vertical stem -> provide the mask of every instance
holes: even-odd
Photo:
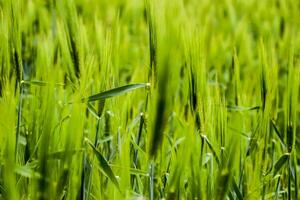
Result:
[[[297,180],[298,182],[297,177],[297,165],[294,163],[296,163],[295,159],[296,160],[295,156],[293,156],[293,164],[294,176],[295,176],[294,180],[295,194],[295,199],[298,199],[298,185]]]
[[[87,165],[86,160],[86,153],[84,150],[83,155],[83,166],[81,178],[81,199],[85,200],[86,198],[87,200],[86,195],[86,189],[85,191],[86,186],[85,182],[86,176],[86,163]]]
[[[17,160],[18,149],[18,145],[20,132],[20,128],[22,112],[23,96],[23,85],[21,81],[20,83],[20,92],[19,97],[18,112],[17,123],[16,132],[16,136],[15,153],[15,160]]]
[[[92,177],[93,169],[92,166],[89,172],[88,178],[89,178],[87,186],[86,194],[86,198],[84,199],[89,199],[90,190],[93,176]],[[97,148],[98,144],[99,135],[100,123],[100,118],[97,119],[96,134],[94,144],[95,148]],[[91,162],[92,164],[92,161]]]
[[[142,112],[140,115],[140,123],[139,127],[138,134],[136,142],[136,145],[139,146],[140,144],[141,139],[142,135],[143,126],[144,122],[144,116]],[[133,160],[134,168],[138,168],[138,149],[135,149],[134,152]],[[136,179],[136,175],[132,175],[131,178],[133,179],[131,179],[133,187],[134,189],[135,187]]]
[[[149,199],[152,200],[154,199],[154,176],[155,164],[153,160],[150,161],[149,172]]]
[[[96,134],[95,138],[94,145],[97,149],[99,136],[100,122],[100,118],[98,119],[97,120]]]
[[[291,190],[291,163],[289,158],[288,163],[288,200],[291,200],[292,199]]]
[[[142,112],[140,115],[140,123],[138,135],[137,139],[136,144],[139,146],[142,134],[143,127],[144,121],[144,116]],[[134,153],[134,166],[137,167],[138,161],[138,149],[136,149]]]

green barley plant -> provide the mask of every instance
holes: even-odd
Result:
[[[224,200],[281,199],[286,200],[299,199],[300,147],[300,0],[294,0],[142,0],[0,0],[0,199],[16,200],[21,199],[84,199],[147,199],[151,200],[162,199],[209,199]]]

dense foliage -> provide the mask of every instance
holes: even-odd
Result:
[[[300,145],[300,95],[300,0],[101,0],[0,0],[0,199],[186,199],[299,199]]]

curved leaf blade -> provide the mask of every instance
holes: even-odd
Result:
[[[117,188],[120,191],[119,185],[117,180],[111,168],[108,163],[104,157],[87,138],[86,139],[87,143],[90,145],[99,162],[99,166],[104,173],[113,183]]]
[[[283,166],[288,160],[290,156],[290,155],[291,154],[287,153],[283,155],[282,155],[276,163],[275,162],[274,169],[274,175],[278,174],[277,173]]]
[[[83,102],[88,101],[86,102],[91,102],[99,100],[102,100],[114,97],[119,96],[130,91],[135,90],[141,88],[149,87],[150,85],[150,83],[139,83],[137,84],[131,84],[115,88],[113,88],[113,89],[98,93],[99,94],[92,95],[86,98],[83,98],[82,100]]]
[[[232,183],[233,191],[234,191],[238,200],[243,200],[244,199],[242,194],[235,180],[233,178]]]

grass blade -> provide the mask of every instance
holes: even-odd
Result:
[[[290,156],[290,155],[291,154],[287,153],[283,155],[282,155],[276,163],[275,162],[274,169],[274,177],[277,173],[283,166],[288,160]]]
[[[236,195],[238,200],[243,200],[243,196],[242,193],[241,193],[239,188],[235,180],[233,179],[232,178],[233,189]]]
[[[48,84],[53,84],[53,83],[45,82],[46,81],[32,80],[30,81],[24,80],[20,82],[22,83],[20,84],[29,85],[42,86],[46,86]],[[55,87],[56,86],[63,86],[66,84],[60,83],[54,83]]]
[[[276,125],[275,121],[273,120],[271,120],[271,123],[275,131],[275,132],[279,139],[281,144],[284,146],[285,146],[283,137],[278,128]]]
[[[84,98],[83,97],[82,102],[88,101],[86,102],[91,102],[99,100],[101,100],[118,96],[128,92],[134,90],[141,88],[146,88],[150,86],[150,83],[140,83],[138,84],[131,84],[119,87],[113,89],[98,93],[98,94],[93,95],[86,98]]]
[[[93,142],[89,141],[86,137],[86,142],[90,145],[99,162],[99,165],[101,169],[104,173],[113,183],[117,188],[120,191],[119,185],[117,180],[111,168],[108,163],[104,157],[95,147],[92,143]]]
[[[220,162],[216,152],[214,148],[213,149],[213,145],[212,145],[207,137],[208,136],[203,135],[205,136],[202,136],[205,140],[208,145],[209,149],[211,150],[214,157],[218,165],[220,165]]]
[[[246,111],[259,110],[260,108],[260,106],[254,106],[250,107],[238,106],[227,105],[227,109],[230,111]]]

